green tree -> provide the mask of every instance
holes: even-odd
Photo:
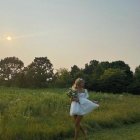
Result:
[[[70,73],[68,70],[69,69],[63,68],[59,68],[61,69],[58,69],[55,75],[56,79],[55,82],[55,86],[58,87],[64,87],[62,88],[67,87],[71,86],[72,80]]]
[[[92,74],[96,67],[98,66],[99,62],[96,60],[92,60],[88,63],[90,64],[86,63],[85,66],[84,70],[83,70],[85,74]]]
[[[20,58],[14,57],[7,57],[3,59],[0,61],[0,78],[1,82],[7,85],[7,86],[11,86],[10,85],[15,83],[15,80],[18,73],[20,73],[24,66],[24,63],[20,60],[18,59]]]
[[[85,84],[86,88],[93,90],[93,82],[95,85],[95,79],[94,81],[95,77],[94,78],[95,74],[93,77],[93,73],[94,73],[96,68],[98,67],[99,63],[99,61],[95,60],[91,60],[88,65],[88,63],[85,64],[85,68],[81,71],[83,71],[83,77],[85,80]]]
[[[22,73],[22,77],[23,75],[25,80],[26,78],[26,83],[28,87],[46,87],[52,82],[54,74],[53,71],[53,66],[49,59],[46,57],[35,57],[34,61],[24,69],[24,76]]]
[[[133,81],[128,87],[128,92],[135,94],[136,94],[140,95],[140,66],[136,67],[134,75]]]
[[[71,67],[70,73],[72,80],[73,83],[75,80],[76,79],[79,77],[83,77],[84,74],[82,69],[81,69],[77,66],[75,65]]]
[[[110,64],[111,68],[117,68],[123,70],[127,76],[126,78],[127,80],[127,85],[128,87],[129,83],[130,85],[133,80],[133,73],[130,69],[129,65],[127,63],[126,65],[124,61],[115,61]]]
[[[126,80],[127,75],[126,74],[123,70],[114,68],[114,69],[112,68],[108,68],[110,69],[105,70],[103,74],[103,76],[102,74],[99,80],[100,80],[100,87],[101,91],[118,93],[126,91],[127,85],[127,78]]]
[[[140,82],[140,65],[137,67],[136,67],[134,75],[135,80],[138,82]]]

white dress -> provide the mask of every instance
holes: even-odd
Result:
[[[98,107],[99,107],[99,105],[95,103],[94,103],[86,98],[90,97],[89,96],[87,91],[85,88],[85,92],[79,93],[78,94],[79,102],[73,101],[71,102],[70,113],[71,116],[76,115],[84,115],[92,111]]]

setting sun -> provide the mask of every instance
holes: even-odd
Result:
[[[11,36],[7,36],[6,38],[9,42],[10,40],[11,42],[12,38]]]

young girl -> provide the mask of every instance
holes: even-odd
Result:
[[[85,130],[80,123],[81,123],[81,121],[83,117],[83,115],[84,115],[90,112],[99,106],[98,104],[94,103],[91,101],[87,99],[89,97],[87,89],[84,89],[84,85],[85,83],[83,79],[82,78],[78,78],[77,80],[76,78],[74,85],[73,83],[72,90],[75,91],[76,91],[77,97],[78,98],[75,98],[71,97],[71,104],[70,111],[70,115],[74,117],[75,125],[75,133],[74,140],[77,140],[78,138],[79,130],[81,130],[84,135],[85,139],[85,140],[87,139],[87,135]]]

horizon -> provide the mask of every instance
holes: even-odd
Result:
[[[102,0],[98,1],[89,0],[85,1],[81,0],[61,0],[57,1],[57,0],[52,1],[48,0],[36,0],[24,1],[20,2],[17,0],[9,1],[11,0],[6,0],[4,1],[0,1],[0,10],[1,8],[0,17],[1,20],[0,25],[0,50],[0,59],[13,56],[17,57],[24,62],[26,66],[30,64],[35,57],[43,57],[47,56],[53,65],[53,69],[65,68],[70,69],[73,65],[77,65],[79,68],[83,68],[85,64],[90,62],[92,60],[103,61],[107,61],[111,62],[120,60],[123,61],[130,66],[131,70],[134,72],[135,68],[140,65],[140,54],[139,56],[140,48],[140,42],[139,38],[140,34],[140,0],[122,0],[124,1],[118,0],[119,1],[109,0],[106,2]]]

